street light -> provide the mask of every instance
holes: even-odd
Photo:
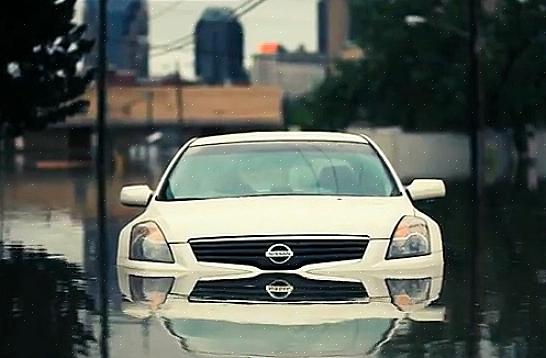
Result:
[[[466,38],[470,36],[469,32],[463,30],[453,25],[447,23],[443,23],[428,19],[420,15],[411,14],[404,17],[404,21],[408,26],[412,27],[416,27],[423,24],[427,24],[433,28],[453,33],[461,37]]]
[[[427,22],[427,19],[421,16],[417,15],[406,15],[404,19],[405,23],[409,26],[412,27],[418,26],[416,25],[422,24]]]

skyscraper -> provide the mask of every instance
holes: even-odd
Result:
[[[244,83],[248,82],[248,77],[243,66],[244,49],[243,51],[244,39],[243,28],[237,18],[233,17],[232,10],[225,8],[207,8],[196,25],[195,34],[195,64],[196,74],[204,83],[210,84]]]
[[[107,44],[108,60],[109,70],[128,71],[141,78],[148,78],[148,52],[149,48],[148,39],[148,19],[147,0],[116,0],[108,2],[108,40]],[[84,11],[84,21],[89,27],[88,32],[90,37],[95,39],[98,38],[98,0],[86,0]],[[95,50],[86,57],[85,62],[86,66],[95,66],[97,57],[96,46]]]
[[[331,59],[340,57],[350,38],[350,16],[348,0],[319,0],[318,5],[318,34],[319,44],[318,48],[320,53],[327,56]]]

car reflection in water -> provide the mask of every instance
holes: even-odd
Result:
[[[407,321],[445,322],[445,308],[429,305],[439,297],[443,280],[443,265],[408,273],[351,272],[330,276],[307,274],[300,275],[284,273],[244,275],[181,273],[159,277],[146,272],[117,267],[120,287],[125,299],[123,310],[125,314],[142,319],[155,317],[161,320],[168,333],[179,340],[183,351],[201,357],[251,356],[272,357],[280,356],[301,357],[353,357],[377,353]]]

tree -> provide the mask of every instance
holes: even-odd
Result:
[[[364,51],[366,57],[359,63],[340,65],[335,73],[313,92],[308,107],[316,115],[313,127],[325,127],[325,121],[331,120],[341,129],[353,120],[365,120],[375,124],[398,124],[409,130],[466,129],[467,52],[468,32],[466,3],[458,1],[418,0],[375,0],[351,1],[353,19],[357,35],[356,42]],[[524,130],[526,124],[537,124],[545,119],[544,113],[546,102],[546,81],[544,61],[546,50],[546,0],[497,0],[497,6],[482,13],[482,55],[481,74],[483,79],[485,96],[484,101],[486,123],[491,127],[513,128],[517,134]]]
[[[483,70],[486,88],[486,118],[488,125],[496,127],[509,127],[514,130],[515,142],[518,151],[524,152],[527,146],[526,135],[526,127],[530,125],[537,125],[546,121],[546,63],[544,59],[546,52],[546,0],[505,0],[500,8],[495,9],[485,20],[485,37],[486,45],[483,52],[484,63]]]
[[[82,57],[92,49],[93,42],[83,38],[86,26],[73,23],[75,0],[20,0],[9,2],[9,7],[0,12],[0,87],[0,129],[7,127],[12,136],[27,130],[37,130],[45,128],[48,124],[64,120],[68,116],[73,115],[86,109],[88,103],[79,98],[93,79],[93,70],[83,71],[78,67]]]

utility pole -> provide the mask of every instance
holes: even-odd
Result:
[[[480,58],[481,50],[480,27],[479,21],[481,5],[481,0],[467,0],[469,8],[469,34],[468,49],[469,53],[468,78],[468,82],[469,86],[467,95],[468,109],[468,126],[470,131],[471,151],[471,176],[474,201],[478,203],[482,200],[483,190],[483,164],[482,149],[484,122],[483,118],[482,97],[482,87],[480,71]]]
[[[152,135],[154,131],[154,114],[153,110],[154,100],[154,90],[150,89],[145,93],[146,101],[146,118],[147,116],[148,138]],[[150,165],[151,152],[151,148],[152,144],[150,141],[146,140],[145,142],[146,146],[145,150],[146,156],[146,165]]]
[[[7,125],[6,123],[0,123],[0,259],[2,259],[3,253],[4,231],[4,210],[4,198],[5,194],[4,191],[7,186],[5,182],[6,181],[5,174],[7,170],[6,160],[7,152],[7,147],[6,143],[7,139],[6,129]]]
[[[105,180],[106,176],[105,169],[106,155],[105,151],[106,139],[106,114],[107,110],[106,83],[107,61],[107,10],[107,0],[99,0],[98,53],[97,80],[97,136],[96,161],[97,189],[97,237],[99,244],[98,262],[99,264],[99,276],[101,331],[100,348],[102,358],[108,358],[109,354],[108,339],[109,339],[108,284],[108,250],[107,245],[108,239],[106,225],[106,185]]]
[[[481,43],[480,30],[481,0],[467,0],[468,8],[469,33],[468,46],[468,88],[467,92],[468,118],[468,124],[470,139],[471,171],[472,234],[471,252],[470,293],[469,311],[470,317],[468,331],[470,337],[468,348],[470,357],[479,357],[480,323],[480,313],[481,275],[480,262],[482,243],[481,227],[484,216],[483,195],[483,134],[484,124],[482,96],[482,84],[480,70]]]
[[[99,231],[105,229],[106,209],[105,176],[105,163],[106,155],[105,151],[106,139],[106,113],[107,109],[106,96],[106,82],[107,62],[106,58],[107,26],[107,0],[99,0],[99,20],[98,43],[98,53],[97,76],[96,82],[97,90],[97,123],[96,128],[97,136],[96,159],[96,166],[98,197],[98,204],[97,211],[98,211],[99,235],[104,233]],[[99,239],[101,243],[103,239],[101,236]]]

